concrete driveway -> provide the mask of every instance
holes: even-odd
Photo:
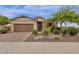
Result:
[[[31,37],[31,32],[13,32],[13,33],[1,34],[0,35],[0,42],[24,42],[27,38],[28,40],[30,35]]]

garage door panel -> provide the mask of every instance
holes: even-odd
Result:
[[[14,31],[17,32],[31,32],[33,28],[33,24],[15,24],[14,27]]]

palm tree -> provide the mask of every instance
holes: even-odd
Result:
[[[59,19],[61,26],[63,22],[65,24],[65,28],[68,21],[69,22],[74,22],[74,20],[77,20],[76,17],[78,14],[76,14],[76,12],[68,8],[65,8],[60,11],[61,13],[60,12],[61,16],[60,19]]]
[[[63,8],[57,12],[56,13],[52,15],[51,19],[49,17],[48,21],[50,19],[51,20],[54,22],[58,23],[56,24],[60,23],[61,28],[63,23],[64,23],[66,28],[67,21],[68,22],[72,22],[76,23],[78,21],[79,23],[79,18],[77,13],[73,10],[68,8]]]

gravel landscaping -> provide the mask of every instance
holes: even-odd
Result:
[[[14,33],[0,34],[0,42],[79,42],[79,35],[72,36],[68,35],[65,36],[59,35],[60,39],[58,40],[51,38],[55,35],[49,35],[45,37],[42,35],[37,35],[36,37],[32,38],[32,33],[30,32],[14,32]]]
[[[60,37],[60,39],[58,40],[52,38],[53,35],[47,37],[41,36],[43,35],[38,35],[36,38],[32,39],[28,39],[24,42],[79,42],[79,35],[72,36],[68,35],[65,36],[59,35]]]

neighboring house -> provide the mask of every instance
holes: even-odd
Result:
[[[11,22],[11,32],[30,32],[34,29],[38,29],[36,30],[41,31],[45,28],[49,26],[48,22],[42,17],[38,16],[40,17],[31,18],[26,16],[22,16],[14,18]]]

